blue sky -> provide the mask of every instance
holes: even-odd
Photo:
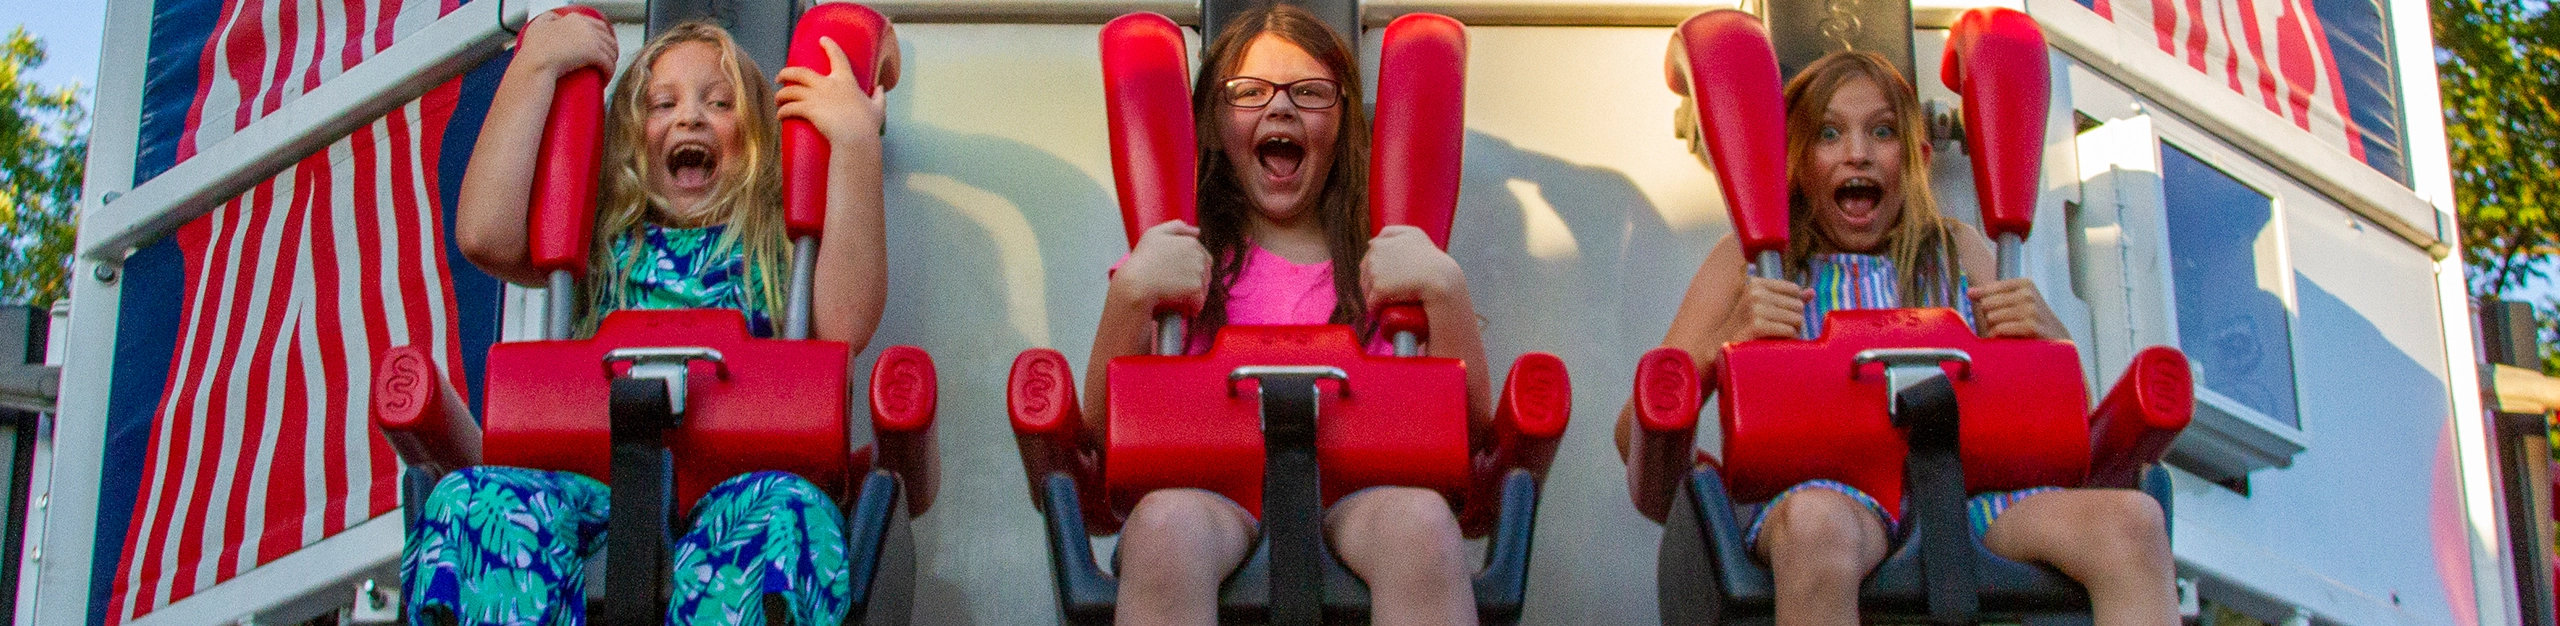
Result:
[[[0,0],[0,14],[15,17],[16,23],[44,41],[49,59],[44,65],[29,73],[27,78],[44,85],[59,86],[76,82],[85,88],[95,86],[98,67],[98,55],[104,31],[104,0]]]

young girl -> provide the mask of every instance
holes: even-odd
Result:
[[[1844,51],[1808,65],[1785,89],[1791,199],[1789,248],[1783,253],[1787,281],[1747,277],[1745,256],[1732,235],[1712,248],[1689,289],[1663,345],[1687,349],[1706,369],[1723,343],[1753,339],[1814,337],[1830,309],[1952,307],[1971,318],[1984,336],[2067,339],[2067,332],[2028,279],[1995,280],[1995,257],[1980,231],[1939,215],[1925,177],[1929,169],[1921,109],[1911,87],[1887,61],[1872,53]],[[2172,563],[2161,510],[2148,495],[2126,489],[2041,489],[1979,494],[1967,506],[1974,530],[1990,550],[2007,558],[2049,564],[2083,584],[2091,595],[2096,623],[2107,626],[2157,626],[2176,623]],[[1768,503],[1747,507],[1749,546],[1773,568],[1777,591],[1776,617],[1782,625],[1856,625],[1858,586],[1898,536],[1878,502],[1844,483],[1818,480],[1795,485]],[[1622,415],[1619,431],[1622,453],[1632,423]]]
[[[1367,332],[1369,310],[1393,302],[1422,302],[1432,328],[1430,353],[1466,361],[1475,420],[1489,420],[1483,350],[1462,271],[1415,227],[1389,227],[1370,240],[1365,202],[1367,127],[1353,59],[1340,39],[1314,15],[1283,2],[1237,16],[1208,49],[1206,67],[1193,91],[1200,149],[1199,227],[1171,221],[1148,229],[1112,277],[1089,364],[1148,351],[1152,312],[1162,305],[1199,305],[1190,349],[1200,352],[1220,327],[1230,324],[1350,324]],[[1326,524],[1333,551],[1371,587],[1376,624],[1474,624],[1476,619],[1465,547],[1449,504],[1433,490],[1379,486],[1342,498],[1328,510]],[[1168,489],[1144,495],[1122,527],[1118,624],[1214,624],[1219,583],[1248,556],[1256,535],[1255,521],[1239,504],[1203,489]],[[1088,373],[1092,437],[1101,441],[1103,375]]]
[[[777,93],[725,32],[709,24],[687,22],[644,45],[610,95],[601,199],[582,328],[611,310],[629,308],[735,308],[746,312],[757,335],[770,334],[773,312],[781,309],[788,255],[781,224],[776,115],[809,120],[830,141],[827,220],[817,262],[812,335],[846,343],[858,354],[878,323],[884,292],[879,95],[860,92],[843,52],[830,40],[831,73],[787,67]],[[609,499],[605,485],[578,474],[483,466],[448,474],[426,499],[402,554],[404,590],[412,624],[583,624],[583,562],[602,546]],[[849,601],[843,520],[835,504],[812,483],[785,473],[753,473],[726,480],[703,497],[690,513],[695,525],[675,545],[669,623],[840,623]],[[528,263],[526,210],[536,154],[556,82],[564,73],[589,68],[611,71],[618,51],[610,26],[591,17],[544,14],[532,19],[495,96],[462,186],[455,237],[467,256],[485,272],[523,285],[540,285],[544,277]],[[785,608],[786,615],[765,615],[767,606]]]

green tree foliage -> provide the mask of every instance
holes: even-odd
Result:
[[[66,277],[75,240],[76,212],[84,178],[87,147],[87,112],[78,99],[78,86],[49,87],[28,82],[23,75],[46,61],[42,42],[21,28],[12,30],[0,45],[0,302],[48,306],[67,294]]]
[[[2470,289],[2476,298],[2514,297],[2528,283],[2548,279],[2560,246],[2560,167],[2560,81],[2560,15],[2551,11],[2548,0],[2435,0],[2431,3],[2443,108]],[[2555,319],[2560,302],[2537,303],[2545,320]],[[2545,371],[2560,372],[2560,361],[2546,348]],[[2555,337],[2546,320],[2545,344]]]

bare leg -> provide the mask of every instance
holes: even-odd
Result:
[[[1433,625],[1473,625],[1478,622],[1472,589],[1473,568],[1468,562],[1465,544],[1449,504],[1436,491],[1407,487],[1385,487],[1365,490],[1344,498],[1327,511],[1328,536],[1334,551],[1369,587],[1373,601],[1372,623],[1378,626]]]
[[[1123,625],[1209,625],[1217,623],[1217,601],[1220,584],[1249,554],[1255,523],[1242,507],[1209,491],[1193,489],[1168,489],[1151,492],[1142,498],[1123,525],[1119,550],[1119,594],[1115,623]]]
[[[1826,489],[1802,489],[1778,501],[1768,513],[1754,549],[1771,564],[1776,588],[1775,619],[1782,626],[1854,626],[1859,623],[1857,594],[1861,581],[1886,555],[1887,539],[1883,523],[1874,513],[1849,496]]]
[[[2099,626],[2163,626],[2177,623],[2174,565],[2159,505],[2147,495],[2137,491],[2117,489],[2072,489],[2031,495],[2015,503],[1991,524],[1983,539],[1989,550],[2009,559],[2047,563],[2081,583],[2091,595],[2094,622]]]

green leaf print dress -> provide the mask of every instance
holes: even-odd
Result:
[[[580,474],[483,465],[458,471],[442,478],[421,505],[421,514],[404,545],[401,565],[408,620],[414,624],[565,626],[585,624],[584,562],[603,547],[610,498],[607,486]],[[851,600],[842,513],[826,495],[805,479],[775,471],[736,476],[714,487],[693,506],[690,528],[672,550],[668,624],[833,624],[841,622]],[[773,327],[743,253],[719,228],[671,229],[648,225],[638,235],[614,242],[614,259],[631,259],[611,308],[734,308],[746,311],[752,332],[768,337]],[[769,597],[789,614],[765,615]]]

